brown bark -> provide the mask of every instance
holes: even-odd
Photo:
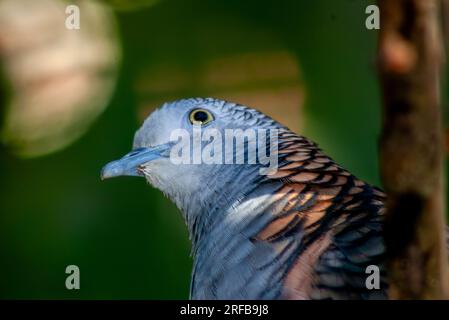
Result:
[[[442,30],[444,46],[446,51],[449,50],[449,0],[440,0],[441,2],[441,10],[442,26],[443,26]]]
[[[445,241],[445,208],[443,180],[443,146],[440,103],[440,75],[442,64],[442,51],[441,26],[439,19],[441,4],[438,0],[378,0],[381,17],[381,28],[379,34],[379,68],[383,101],[383,126],[380,144],[380,155],[381,175],[384,187],[388,195],[385,237],[388,256],[388,274],[390,282],[390,299],[449,299],[449,280],[448,257]]]

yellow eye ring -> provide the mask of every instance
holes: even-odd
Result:
[[[189,121],[194,125],[199,125],[201,126],[206,124],[214,120],[213,116],[208,110],[204,109],[195,109],[190,112],[189,117]]]

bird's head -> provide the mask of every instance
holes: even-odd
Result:
[[[208,196],[220,194],[225,184],[240,182],[240,186],[249,181],[250,176],[257,177],[260,173],[260,169],[269,167],[273,169],[273,160],[277,160],[277,156],[270,157],[269,151],[265,152],[263,160],[257,150],[269,146],[273,148],[274,143],[270,140],[273,130],[286,129],[275,121],[262,113],[244,106],[211,98],[198,98],[181,100],[165,104],[150,115],[134,136],[133,150],[120,159],[109,163],[102,169],[101,176],[104,179],[120,176],[144,176],[150,184],[164,192],[170,198],[183,210],[197,210],[186,204],[196,199],[200,206],[208,203]],[[252,146],[256,162],[248,152]],[[238,142],[244,142],[242,151],[238,146]],[[233,144],[231,148],[226,145]]]

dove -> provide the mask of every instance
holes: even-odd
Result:
[[[166,103],[150,114],[135,134],[132,151],[123,157],[104,166],[101,173],[102,179],[124,176],[136,176],[145,178],[149,184],[163,192],[179,209],[186,223],[192,244],[193,267],[190,290],[190,299],[387,299],[388,284],[386,279],[383,231],[386,195],[381,190],[359,179],[339,165],[322,151],[316,143],[296,133],[259,111],[239,104],[212,98],[193,98]],[[245,135],[238,145],[235,139],[227,139],[230,131]],[[261,161],[268,156],[276,162]],[[371,275],[367,270],[378,270],[377,274]],[[376,277],[371,285],[368,277]]]

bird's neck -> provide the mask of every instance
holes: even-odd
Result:
[[[248,195],[253,193],[258,187],[257,181],[259,177],[257,174],[257,168],[245,167],[237,168],[239,169],[228,167],[230,172],[223,171],[211,176],[202,192],[196,192],[189,195],[185,202],[185,206],[181,209],[189,231],[190,238],[192,242],[192,253],[195,255],[199,247],[211,237],[216,234],[217,229],[225,230],[229,226],[229,235],[237,228],[231,228],[231,222],[236,223],[244,220],[247,221],[251,219],[250,213],[257,214],[257,208],[248,209],[242,206],[248,199]]]
[[[190,231],[192,242],[192,251],[194,259],[191,293],[192,299],[209,299],[213,297],[227,298],[236,297],[247,297],[273,299],[280,295],[282,280],[279,276],[285,274],[289,265],[287,260],[298,248],[299,242],[292,238],[286,239],[272,246],[260,241],[253,241],[260,232],[272,219],[272,210],[276,203],[276,198],[272,196],[279,187],[276,183],[261,185],[250,183],[239,188],[234,187],[229,190],[244,190],[244,192],[232,192],[218,199],[219,203],[215,207],[211,206],[208,213],[203,213],[202,218],[207,217],[203,220],[198,220]],[[230,291],[220,279],[232,281],[233,277],[238,280]],[[270,291],[265,290],[258,284],[263,283],[267,280]],[[255,272],[259,266],[267,266],[262,270]]]

